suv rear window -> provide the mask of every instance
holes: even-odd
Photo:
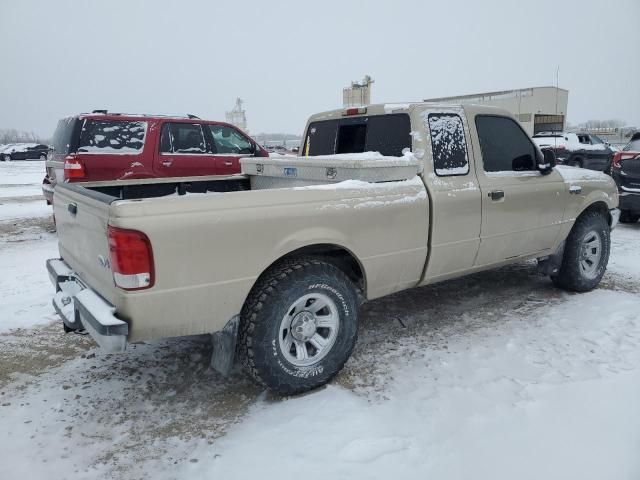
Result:
[[[87,119],[84,124],[81,131],[78,151],[82,152],[136,154],[142,151],[147,127],[147,123],[140,121],[129,121],[99,120]]]
[[[77,146],[77,131],[81,123],[77,117],[70,117],[59,120],[53,136],[52,146],[55,154],[59,154],[66,155],[76,150]]]
[[[410,120],[408,114],[389,114],[364,117],[355,117],[332,120],[313,122],[309,125],[304,147],[302,151],[304,155],[313,156],[346,153],[360,153],[368,151],[375,151],[385,156],[402,156],[404,148],[411,149]]]

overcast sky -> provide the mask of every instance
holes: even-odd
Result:
[[[215,1],[62,1],[0,0],[0,128],[16,128],[50,136],[59,117],[100,108],[127,112],[192,113],[208,119],[224,119],[224,112],[232,108],[236,97],[244,98],[250,132],[302,132],[306,118],[314,112],[341,107],[343,87],[369,73],[374,79],[372,102],[394,102],[488,91],[555,84],[556,68],[560,65],[560,86],[569,89],[568,121],[576,123],[590,119],[618,118],[640,127],[640,0],[520,1],[335,1],[331,0],[286,2],[253,0]]]

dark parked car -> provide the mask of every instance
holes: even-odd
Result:
[[[0,159],[4,161],[27,160],[46,160],[51,147],[41,144],[26,143],[28,144],[14,144],[5,148],[2,152]]]
[[[611,175],[615,181],[619,189],[621,214],[620,221],[624,223],[636,223],[640,218],[640,132],[636,132],[633,136],[630,142],[622,150],[614,155],[611,168]]]
[[[541,148],[550,148],[554,149],[558,164],[572,166],[605,172],[609,172],[610,167],[614,151],[609,145],[597,136],[589,133],[547,132],[541,132],[533,136],[533,142]]]

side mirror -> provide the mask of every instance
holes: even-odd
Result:
[[[556,158],[555,151],[551,148],[545,148],[541,149],[543,156],[542,161],[538,161],[537,167],[541,174],[546,175],[550,173],[556,165]]]

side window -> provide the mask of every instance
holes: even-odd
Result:
[[[535,162],[536,156],[534,147],[528,137],[515,121],[506,117],[479,115],[475,120],[481,148],[484,168],[485,172],[516,171],[528,171],[535,170]]]
[[[469,166],[467,150],[462,119],[459,115],[447,113],[443,114],[428,114],[428,121],[431,139],[434,167],[436,175],[442,176],[465,175],[469,173]]]
[[[147,125],[147,122],[135,121],[125,121],[99,120],[87,119],[82,127],[79,140],[78,151],[82,152],[109,153],[120,153],[135,154],[140,153],[143,148]]]
[[[213,137],[217,153],[222,154],[238,154],[240,155],[253,153],[253,145],[248,139],[232,128],[222,125],[209,125],[210,130]]]
[[[338,125],[338,120],[328,120],[310,123],[304,140],[303,155],[307,156],[332,155],[335,153],[337,131]]]
[[[198,124],[178,123],[167,123],[163,125],[161,136],[161,153],[206,154],[207,152],[206,146],[203,133],[202,126]]]

